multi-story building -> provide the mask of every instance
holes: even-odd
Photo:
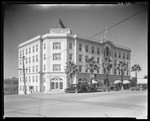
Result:
[[[11,78],[4,79],[4,94],[7,95],[11,95],[18,94],[18,78],[14,77],[9,77]]]
[[[89,71],[85,68],[86,62],[86,58],[93,56],[95,60],[101,62],[105,54],[109,53],[113,59],[113,67],[110,72],[109,77],[110,82],[113,83],[117,79],[121,78],[120,72],[114,68],[118,60],[123,60],[128,63],[128,67],[130,68],[130,56],[131,50],[125,47],[119,46],[108,40],[104,40],[104,38],[101,42],[97,42],[86,38],[71,34],[69,28],[61,29],[63,28],[52,28],[49,33],[42,36],[38,36],[19,45],[18,52],[18,64],[19,68],[22,68],[22,58],[19,57],[25,56],[26,60],[25,61],[25,68],[30,70],[25,70],[26,76],[26,85],[27,93],[38,92],[48,92],[54,90],[63,90],[69,86],[69,81],[67,80],[67,76],[65,72],[65,68],[66,64],[70,60],[74,61],[78,66],[79,71],[74,79],[73,83],[80,83],[83,78],[87,84],[90,77]],[[24,89],[23,74],[22,70],[19,70],[19,94],[24,94]],[[100,81],[105,81],[106,77],[105,69],[101,67],[100,70],[94,72],[99,80]],[[130,72],[129,70],[124,73],[124,79],[129,80],[130,76]]]

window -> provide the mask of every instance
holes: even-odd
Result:
[[[46,54],[44,54],[44,58],[42,59],[46,60]]]
[[[36,65],[36,72],[38,72],[38,65]]]
[[[103,68],[104,75],[106,72],[106,68]]]
[[[34,45],[33,48],[32,47],[33,50],[33,54],[35,50],[34,49]]]
[[[114,66],[116,66],[117,60],[114,60]]]
[[[38,45],[36,45],[36,53],[38,50]]]
[[[69,54],[69,60],[74,60],[72,58],[72,54]]]
[[[129,61],[129,54],[127,54],[127,58]]]
[[[85,56],[85,61],[87,61],[88,57],[88,55]]]
[[[53,71],[61,71],[61,65],[59,64],[54,64],[53,67]]]
[[[29,63],[31,63],[31,57],[29,57]]]
[[[28,50],[26,48],[26,56],[28,54]]]
[[[94,47],[92,45],[92,53],[94,53]]]
[[[97,63],[99,63],[100,59],[100,57],[97,58]]]
[[[46,65],[44,65],[44,72],[46,69]]]
[[[79,55],[79,62],[82,62],[82,55]]]
[[[116,69],[114,67],[114,73],[116,76]]]
[[[24,55],[24,49],[23,51],[23,57]]]
[[[123,53],[123,59],[125,59],[125,53]]]
[[[82,44],[79,44],[79,51],[82,51]]]
[[[38,55],[36,55],[36,62],[38,62]]]
[[[63,82],[59,82],[60,89],[63,89]]]
[[[117,57],[117,52],[115,50],[115,57]]]
[[[29,77],[29,83],[31,80],[30,75]]]
[[[34,55],[33,57],[33,63],[34,61]]]
[[[29,48],[29,55],[31,52],[31,48]]]
[[[69,49],[72,49],[72,43],[69,43]]]
[[[26,68],[26,74],[27,72],[27,66]]]
[[[82,72],[82,65],[79,65],[79,72]]]
[[[32,76],[32,79],[34,83],[34,76]]]
[[[30,72],[30,66],[29,68],[29,74]]]
[[[46,43],[44,43],[44,49],[46,49]]]
[[[38,82],[38,76],[36,76],[36,82]]]
[[[45,86],[43,86],[43,91],[45,91]]]
[[[53,60],[61,60],[61,53],[54,53],[53,56]]]
[[[121,52],[119,52],[119,58],[121,58]]]
[[[97,54],[100,54],[100,48],[97,48]]]
[[[32,68],[34,73],[34,66]]]
[[[88,73],[88,69],[86,69],[85,72]]]
[[[108,57],[110,53],[109,52],[109,48],[107,46],[106,48],[105,52],[106,50],[105,56],[107,56]]]
[[[86,45],[85,48],[86,52],[88,52],[88,45]]]
[[[53,49],[61,49],[61,42],[54,42],[53,45]]]

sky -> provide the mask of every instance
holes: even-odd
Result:
[[[131,49],[131,67],[135,64],[139,64],[143,70],[138,73],[138,78],[143,78],[147,73],[148,68],[147,67],[147,59],[148,53],[147,49],[148,33],[147,35],[148,25],[147,4],[141,3],[129,4],[131,5],[123,4],[125,5],[117,4],[4,4],[4,30],[3,32],[4,36],[3,41],[4,39],[4,78],[10,77],[10,76],[14,77],[18,77],[18,45],[39,35],[43,35],[49,32],[50,28],[58,27],[59,23],[59,19],[60,17],[66,27],[71,29],[72,33],[75,34],[84,36],[88,38],[99,32],[103,31],[107,27],[108,28],[113,25],[123,20],[144,9],[144,11],[129,19],[113,27],[107,31],[106,35],[106,39],[111,40],[115,44],[127,47]],[[104,33],[102,33],[93,37],[93,39],[100,40],[104,37]],[[131,72],[131,77],[135,76],[135,72]]]

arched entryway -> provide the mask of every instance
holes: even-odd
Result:
[[[51,90],[62,90],[63,88],[63,80],[62,79],[58,77],[55,77],[51,79],[51,83],[50,84]]]

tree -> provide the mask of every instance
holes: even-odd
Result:
[[[86,65],[85,65],[87,70],[90,70],[90,84],[92,84],[92,77],[94,73],[95,70],[99,70],[99,67],[100,69],[99,63],[94,60],[94,57],[90,57],[92,58],[87,58],[86,61]]]
[[[109,84],[108,75],[112,67],[112,57],[108,56],[106,56],[105,56],[103,61],[102,59],[102,66],[106,71],[106,84],[108,88]]]
[[[135,72],[133,71],[135,71],[136,85],[137,83],[137,72],[141,71],[142,70],[139,64],[134,64],[132,67],[131,71]]]
[[[128,61],[127,63],[124,61],[118,61],[116,69],[120,71],[121,73],[121,77],[122,87],[122,91],[123,89],[123,78],[125,71],[128,71]]]
[[[73,61],[68,61],[70,62],[66,63],[65,72],[67,75],[69,79],[70,83],[71,85],[75,76],[78,71],[78,67],[77,66]]]

